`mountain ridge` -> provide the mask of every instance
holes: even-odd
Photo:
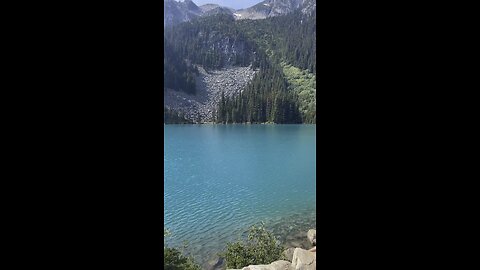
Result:
[[[223,6],[216,4],[206,4],[198,6],[191,0],[178,1],[172,0],[164,0],[164,27],[188,21],[204,16],[209,16],[219,14],[219,13],[233,16],[237,20],[250,19],[254,20],[267,18],[287,14],[299,9],[305,14],[314,12],[316,8],[316,0],[265,0],[248,8],[236,10],[232,8]]]

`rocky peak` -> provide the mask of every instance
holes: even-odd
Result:
[[[311,15],[315,13],[316,9],[316,0],[303,0],[303,2],[300,8],[301,8],[302,13],[309,15]]]
[[[203,12],[211,10],[215,8],[220,7],[218,4],[206,4],[199,6],[200,8]]]
[[[195,3],[190,0],[179,1],[169,0],[165,0],[164,3],[164,26],[171,25],[191,20],[201,15],[202,11]]]
[[[219,14],[225,14],[234,15],[235,19],[260,19],[287,14],[299,9],[305,14],[313,14],[316,9],[316,0],[266,0],[246,9],[235,10],[231,8],[225,7],[215,4],[206,4],[199,7],[191,0],[176,1],[174,0],[164,0],[164,25],[166,26],[188,21],[201,16],[209,16]]]
[[[246,9],[238,10],[235,13],[237,19],[262,19],[270,17],[282,15],[290,13],[300,8],[304,13],[311,13],[315,9],[316,5],[316,0],[266,0]]]
[[[201,10],[193,1],[189,0],[183,0],[185,1],[181,2],[186,8],[187,9],[192,12],[201,13]]]
[[[233,11],[232,9],[220,6],[215,7],[206,9],[202,9],[203,13],[202,16],[209,16],[219,14],[226,14],[232,16],[233,16],[234,9]]]

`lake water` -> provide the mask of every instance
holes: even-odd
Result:
[[[303,245],[302,240],[306,239],[306,231],[316,226],[315,206],[316,200],[316,125],[164,125],[165,138],[164,169],[164,226],[172,232],[166,243],[171,246],[182,246],[184,240],[188,242],[187,252],[203,265],[225,248],[228,241],[238,240],[252,224],[263,220],[285,246]]]

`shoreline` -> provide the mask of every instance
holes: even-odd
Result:
[[[266,228],[275,235],[276,238],[280,243],[283,249],[292,251],[296,248],[308,250],[314,246],[309,242],[307,233],[311,229],[316,229],[316,211],[307,210],[296,214],[285,216],[268,220],[263,220]],[[247,230],[252,225],[246,225],[241,231],[233,234],[237,235],[231,239],[212,243],[213,242],[207,240],[205,243],[188,243],[185,251],[188,256],[192,256],[197,263],[204,269],[209,270],[225,270],[225,267],[219,267],[224,265],[217,265],[224,259],[218,254],[226,250],[226,243],[245,239]],[[183,245],[183,241],[177,241],[172,239],[173,241],[168,241],[171,246],[182,249]],[[218,267],[214,267],[216,264]]]
[[[311,255],[313,259],[313,263],[316,263],[316,249],[317,243],[316,238],[316,226],[314,227],[307,230],[309,231],[302,231],[301,233],[302,235],[301,240],[309,244],[305,245],[287,245],[286,243],[282,243],[281,245],[283,249],[283,258],[278,261],[273,262],[269,265],[275,264],[282,261],[288,264],[304,264],[296,258],[298,253],[307,253]],[[235,270],[233,269],[227,269],[226,264],[225,258],[219,255],[211,256],[201,263],[202,269],[209,270]],[[317,269],[312,265],[304,265],[308,267],[303,269]],[[242,269],[248,268],[250,266],[244,266]]]

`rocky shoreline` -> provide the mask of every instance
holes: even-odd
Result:
[[[313,245],[313,248],[306,250],[298,247],[294,248],[289,248],[284,251],[285,260],[279,260],[272,263],[268,265],[251,265],[244,267],[240,269],[226,269],[229,270],[316,270],[316,229],[312,229],[307,232],[307,238],[309,242]]]
[[[291,261],[283,260],[279,260],[272,263],[268,265],[250,265],[241,269],[226,269],[229,270],[316,270],[316,251],[305,250],[300,248],[296,248],[293,253]]]
[[[202,268],[209,270],[281,270],[312,270],[316,269],[316,229],[311,229],[307,232],[302,234],[304,238],[299,246],[292,246],[291,243],[285,245],[286,248],[283,253],[284,258],[282,260],[278,260],[267,265],[251,265],[238,269],[227,269],[225,259],[218,256],[215,260],[211,260]]]

